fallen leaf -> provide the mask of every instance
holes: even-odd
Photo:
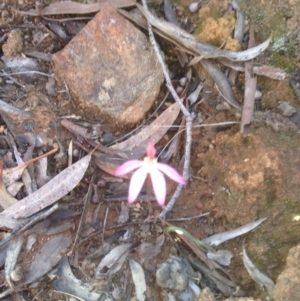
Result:
[[[255,266],[247,255],[247,254],[245,249],[243,245],[243,262],[246,269],[251,277],[256,283],[260,285],[261,288],[266,287],[269,295],[270,295],[271,297],[274,286],[274,282],[267,276],[259,271],[256,266]]]
[[[136,148],[142,148],[144,153],[149,142],[156,144],[163,136],[169,129],[173,123],[176,119],[180,111],[180,107],[176,102],[169,107],[157,118],[149,125],[144,127],[140,132],[134,135],[126,141],[119,143],[110,147],[115,150],[130,151]]]
[[[126,258],[133,246],[133,244],[131,243],[126,243],[122,245],[120,245],[111,250],[101,261],[96,269],[95,276],[96,279],[103,279],[111,276],[121,269],[122,266],[125,261]],[[108,269],[107,272],[103,273],[103,270],[105,270]]]
[[[23,244],[24,239],[24,235],[20,235],[16,236],[10,241],[9,246],[7,250],[5,264],[5,278],[7,283],[12,290],[14,287],[10,277],[11,273],[15,267],[19,255]]]
[[[284,80],[286,77],[286,73],[282,70],[279,68],[267,65],[256,63],[254,63],[253,70],[254,74],[262,76],[265,76],[275,80]],[[236,71],[245,72],[245,66],[244,62],[235,62],[225,59],[218,59],[218,61],[222,63],[224,65],[231,68]]]
[[[231,259],[233,256],[232,252],[228,250],[219,250],[215,252],[208,252],[207,255],[208,258],[224,266],[229,266],[231,262]]]
[[[144,301],[145,299],[146,286],[145,275],[144,271],[141,265],[135,261],[131,259],[129,259],[129,264],[133,280],[135,287],[136,293],[136,297],[138,301]]]
[[[190,234],[189,232],[184,229],[179,227],[173,226],[169,223],[165,222],[170,226],[166,228],[167,232],[173,231],[180,236],[180,240],[181,238],[198,257],[200,259],[212,270],[215,268],[214,262],[209,259],[203,249],[204,248],[207,250],[211,249],[211,247],[207,245],[202,241],[197,239]]]
[[[217,246],[226,241],[247,233],[255,228],[265,220],[266,220],[266,218],[262,218],[258,220],[247,224],[242,226],[235,229],[213,235],[207,238],[202,239],[203,242],[211,246],[213,245]]]
[[[7,188],[8,193],[12,196],[15,197],[20,190],[24,185],[24,183],[22,182],[17,181],[13,183],[9,186]]]
[[[110,157],[107,155],[101,155],[97,153],[93,157],[94,162],[96,163],[98,167],[107,173],[111,175],[114,175],[114,172],[119,165],[125,160],[120,158],[116,157]],[[121,177],[125,179],[130,179],[130,177],[129,175],[125,175]]]
[[[91,154],[87,155],[75,163],[64,170],[59,174],[38,190],[8,208],[2,212],[3,215],[10,216],[16,218],[22,218],[30,216],[37,212],[54,203],[60,199],[72,190],[80,181],[89,165],[91,158]]]
[[[253,119],[254,108],[255,102],[255,95],[257,83],[257,78],[253,76],[253,60],[248,60],[250,61],[245,62],[245,81],[244,102],[241,123],[240,132],[246,134],[247,134],[250,125]],[[250,27],[250,35],[249,42],[248,46],[249,48],[253,46],[255,42],[254,39],[254,28],[253,23]]]
[[[86,301],[96,301],[100,300],[101,294],[92,291],[92,287],[88,283],[84,283],[83,281],[76,278],[71,270],[69,262],[67,257],[63,257],[61,261],[57,270],[55,273],[57,278],[53,283],[56,290],[76,296]]]
[[[15,167],[6,169],[3,170],[3,181],[6,187],[10,185],[21,177],[24,170],[27,166],[37,161],[54,153],[57,152],[58,148],[54,148],[54,149],[42,155],[27,161]]]
[[[21,281],[20,286],[31,283],[36,281],[40,281],[43,276],[53,269],[53,268],[60,260],[63,256],[63,254],[71,244],[71,238],[62,235],[54,237],[50,237],[39,252],[35,257],[27,273],[24,275],[24,279]]]
[[[13,205],[13,204],[17,203],[17,199],[16,199],[10,195],[7,191],[3,181],[3,163],[4,162],[0,161],[0,207],[1,205],[2,209],[6,209]]]
[[[49,15],[70,14],[88,14],[97,12],[105,7],[109,4],[117,8],[124,8],[136,5],[134,0],[113,0],[107,1],[99,0],[98,3],[93,3],[87,4],[79,3],[68,1],[56,2],[52,3],[41,10],[35,9],[24,11],[13,9],[16,12],[23,15],[38,16],[42,15],[43,16]]]
[[[0,215],[0,225],[1,227],[5,227],[11,229],[19,228],[22,223],[22,221],[15,219],[14,218],[2,215],[2,212]]]
[[[178,43],[184,47],[192,51],[193,53],[201,55],[204,59],[213,58],[226,58],[233,61],[247,61],[252,59],[256,57],[266,49],[269,45],[271,41],[271,37],[262,43],[256,46],[246,50],[237,52],[233,51],[220,49],[211,45],[204,43],[198,41],[195,37],[179,27],[169,22],[167,22],[154,16],[150,11],[146,9],[142,6],[136,2],[136,5],[139,9],[144,15],[147,19],[150,24],[157,29],[156,33],[163,36],[163,38],[168,37],[170,41],[176,44]]]

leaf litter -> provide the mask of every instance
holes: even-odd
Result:
[[[78,135],[78,131],[74,133],[77,137],[85,138],[76,143],[88,152],[90,147],[95,147],[98,143],[99,147],[93,154],[89,154],[61,172],[46,184],[41,184],[37,191],[19,201],[17,206],[10,203],[0,217],[1,225],[13,229],[20,229],[21,222],[13,218],[24,218],[23,223],[29,217],[52,205],[65,196],[80,182],[90,163],[92,158],[101,169],[112,175],[115,168],[128,158],[141,158],[144,154],[145,147],[149,141],[156,143],[162,140],[180,114],[180,106],[174,103],[151,123],[126,140],[108,147],[85,137],[86,133]],[[181,30],[178,24],[174,26],[155,17],[146,9],[138,5],[139,8],[154,27],[155,32],[183,49],[188,50],[197,56],[197,60],[211,76],[216,84],[222,97],[237,110],[241,110],[241,106],[221,69],[209,59],[216,59],[223,64],[247,74],[263,74],[275,79],[283,79],[285,75],[281,70],[267,66],[252,66],[250,72],[247,67],[247,62],[255,57],[269,45],[270,39],[259,45],[244,51],[236,52],[220,49],[207,44],[199,43],[193,36]],[[37,281],[60,262],[56,280],[54,284],[57,290],[88,300],[98,300],[102,294],[92,292],[93,288],[75,278],[68,261],[65,257],[60,261],[65,251],[71,244],[70,240],[61,235],[50,238],[35,258],[29,270],[24,276],[17,288],[32,282]],[[215,251],[209,246],[216,245],[244,234],[258,226],[265,219],[261,219],[257,221],[230,231],[218,234],[199,240],[192,236],[183,228],[171,226],[167,231],[175,231],[205,264],[201,264],[197,261],[190,259],[193,265],[211,277],[221,291],[225,294],[229,291],[227,287],[235,287],[235,283],[217,273],[215,269],[221,269],[218,264],[229,266],[232,254],[228,249]],[[139,244],[126,243],[118,246],[109,251],[106,249],[102,254],[103,258],[96,269],[96,279],[109,279],[124,267],[130,251]],[[58,14],[84,14],[97,11],[102,8],[102,3],[96,4],[84,4],[69,2],[60,2],[51,4],[46,8],[27,11],[16,11],[20,13],[34,16]],[[15,267],[20,249],[23,243],[23,235],[12,235],[9,244],[2,244],[3,252],[6,252],[5,276],[11,290],[13,285],[9,277]],[[128,259],[136,292],[137,300],[145,300],[146,285],[145,280],[145,273],[142,266],[132,259]],[[146,261],[159,255],[165,242],[165,235],[161,234],[153,244],[142,242],[138,248],[140,257]],[[51,235],[66,231],[74,227],[74,223],[64,223],[60,226],[47,228],[47,223],[41,222],[24,232],[24,236],[35,234]],[[7,172],[8,177],[5,184],[14,182],[19,179],[24,169],[33,161],[16,170]],[[119,220],[125,227],[127,221],[132,219],[132,213],[128,206],[123,204]],[[241,30],[243,15],[236,2],[232,1],[233,6],[237,14],[237,22],[236,31]],[[255,270],[251,277],[270,290],[270,284]],[[23,115],[27,117],[32,117],[31,113],[13,109],[9,114]],[[134,3],[130,1],[121,3],[115,0],[114,4],[118,7],[131,7]],[[246,269],[255,269],[243,248],[244,259],[247,263]],[[174,12],[169,2],[165,0],[165,10],[166,14]],[[41,271],[37,271],[37,267],[42,265],[49,255],[49,264]],[[194,289],[196,295],[199,294],[197,285]],[[246,66],[239,63],[246,60]],[[104,227],[102,240],[104,245]],[[254,86],[249,86],[252,93]],[[2,192],[5,200],[7,194]],[[194,99],[190,93],[189,99]],[[190,286],[196,286],[193,281]],[[85,206],[90,205],[86,200]],[[62,120],[63,126],[67,122]],[[84,143],[90,144],[87,148]],[[198,87],[203,86],[201,82]],[[175,16],[171,14],[171,19]],[[244,110],[246,101],[245,97]]]
[[[91,154],[87,155],[69,167],[64,170],[54,178],[47,183],[34,193],[26,197],[16,204],[3,211],[2,214],[16,218],[23,218],[28,217],[51,205],[60,199],[73,189],[80,181],[89,165],[91,158]]]

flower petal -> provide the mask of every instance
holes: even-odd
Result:
[[[182,176],[173,168],[170,166],[166,164],[160,163],[156,163],[159,170],[165,174],[174,181],[181,184],[185,185],[186,183],[186,182]]]
[[[128,199],[128,203],[133,203],[136,199],[141,190],[147,176],[147,170],[146,168],[142,166],[134,172],[132,176],[130,181]]]
[[[166,182],[164,177],[162,173],[157,169],[153,169],[150,174],[154,192],[158,203],[161,206],[163,206],[165,202],[166,192]]]
[[[147,156],[150,158],[154,158],[156,154],[156,150],[155,145],[151,142],[150,142],[147,147]]]
[[[126,174],[142,166],[143,165],[143,161],[137,160],[131,160],[127,161],[120,166],[114,171],[114,175],[117,176],[121,176]]]

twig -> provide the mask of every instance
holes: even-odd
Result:
[[[23,71],[11,73],[7,74],[9,73],[4,73],[0,74],[1,77],[9,76],[8,77],[15,75],[22,75],[26,74],[24,75],[31,74],[36,74],[48,77],[52,77],[55,78],[55,76],[53,75],[38,71],[30,70],[32,71],[27,70],[29,71]],[[22,84],[21,86],[23,87]]]
[[[110,207],[108,206],[106,210],[105,218],[103,223],[102,236],[102,243],[104,243],[104,236],[106,224],[107,220],[108,214]]]
[[[184,105],[173,87],[169,74],[168,69],[161,55],[156,41],[153,32],[151,24],[148,21],[148,29],[150,41],[153,47],[165,77],[167,87],[175,100],[179,105],[182,112],[186,118],[186,138],[184,160],[183,175],[184,179],[188,181],[189,177],[190,156],[191,152],[192,136],[192,123],[194,116],[188,111]],[[180,194],[184,185],[178,185],[171,199],[167,205],[160,214],[160,218],[165,218],[166,214],[171,210]],[[148,6],[147,5],[146,0],[142,0],[144,8],[148,10]]]
[[[87,237],[86,237],[81,240],[80,240],[78,244],[80,244],[91,239],[93,237],[100,234],[104,235],[104,232],[121,228],[127,228],[130,226],[136,225],[140,225],[144,222],[142,221],[136,221],[138,222],[134,222],[123,224],[122,224],[104,229],[104,227],[101,229],[93,233]],[[166,219],[167,222],[176,222],[189,221],[193,219],[198,218],[209,215],[211,213],[207,212],[196,216],[193,216],[184,218],[180,218]],[[158,221],[160,221],[159,218]]]
[[[187,221],[191,221],[193,219],[202,217],[206,216],[210,214],[208,211],[207,213],[204,213],[199,215],[183,218],[177,218],[171,219],[167,219],[168,222],[176,222]]]
[[[83,210],[79,224],[76,234],[75,238],[71,251],[69,252],[69,256],[71,256],[73,254],[74,250],[77,245],[80,233],[84,224],[86,220],[87,212],[88,212],[87,209],[90,203],[90,200],[92,196],[92,193],[93,189],[91,184],[90,184],[87,192],[84,198],[84,205]],[[94,178],[94,174],[91,181],[93,182]]]

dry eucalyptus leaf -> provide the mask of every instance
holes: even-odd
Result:
[[[5,262],[6,258],[6,254],[9,247],[9,244],[7,243],[3,244],[1,244],[0,249],[0,266],[3,266]],[[5,234],[4,238],[1,240],[5,239],[6,240],[12,235],[10,234]]]
[[[247,134],[247,130],[253,120],[254,109],[255,103],[255,95],[257,84],[257,78],[253,76],[253,64],[254,66],[253,60],[248,60],[250,61],[245,62],[245,82],[244,101],[240,130],[241,133]],[[254,38],[254,27],[250,25],[250,36],[248,46],[249,48],[254,46],[255,41]]]
[[[203,242],[207,244],[212,246],[213,245],[217,246],[226,241],[234,238],[244,234],[254,229],[255,228],[267,218],[262,218],[258,220],[247,224],[242,226],[235,229],[213,235],[207,238],[202,239]]]
[[[54,149],[38,157],[37,157],[25,162],[22,164],[13,168],[5,169],[3,171],[3,182],[4,182],[6,187],[10,185],[14,182],[21,178],[23,172],[26,167],[30,164],[54,153],[59,149],[55,148]]]
[[[71,238],[61,235],[54,237],[50,237],[48,241],[44,245],[37,255],[35,257],[28,271],[24,276],[24,278],[20,284],[21,285],[29,284],[30,283],[41,280],[41,277],[48,273],[60,260],[63,256],[67,249],[71,243]]]
[[[270,295],[271,297],[274,286],[274,282],[267,276],[259,271],[247,255],[247,254],[245,249],[243,245],[243,262],[246,269],[251,277],[256,283],[260,285],[261,288],[266,287],[269,295]]]
[[[41,11],[37,9],[33,9],[28,11],[24,11],[14,10],[14,11],[24,15],[37,16],[44,15],[44,16],[48,15],[71,14],[88,14],[97,12],[105,7],[109,4],[117,8],[124,8],[134,6],[135,2],[134,0],[115,0],[105,1],[101,0],[96,3],[85,4],[68,1],[56,2],[52,3],[48,6],[41,10]]]
[[[13,183],[9,186],[7,188],[8,193],[13,196],[13,197],[17,195],[17,194],[24,185],[24,183],[22,182],[17,181]]]
[[[207,255],[208,258],[224,266],[229,266],[231,261],[231,259],[233,256],[232,252],[228,250],[219,250],[214,253],[208,252]]]
[[[94,162],[96,163],[98,167],[107,173],[111,175],[114,175],[114,172],[123,160],[116,157],[111,157],[107,155],[95,155],[93,158]],[[129,179],[130,177],[129,175],[125,175],[121,177]]]
[[[92,291],[92,287],[88,283],[84,283],[80,280],[75,277],[70,267],[69,262],[67,257],[64,257],[61,261],[59,266],[56,272],[57,278],[53,283],[56,290],[66,293],[71,294],[82,299],[86,301],[96,301],[100,300],[101,294],[96,293]]]
[[[129,264],[133,280],[135,287],[136,293],[136,297],[138,301],[143,301],[145,300],[146,284],[144,271],[141,265],[135,261],[131,259],[129,259]]]
[[[0,206],[4,209],[8,208],[17,202],[17,199],[16,199],[10,195],[7,191],[3,181],[3,163],[4,162],[0,161]]]
[[[33,193],[2,212],[3,215],[10,216],[16,218],[22,218],[30,216],[46,207],[51,205],[60,199],[72,190],[80,181],[89,165],[91,158],[91,154],[87,155],[75,163],[64,170],[59,174],[38,190]]]
[[[0,227],[5,227],[11,229],[15,229],[20,227],[23,223],[23,221],[18,220],[11,217],[5,216],[1,214],[0,215]]]
[[[130,151],[135,148],[143,148],[144,152],[149,142],[156,144],[170,128],[176,119],[180,111],[179,105],[176,102],[169,107],[157,118],[149,125],[144,127],[142,130],[127,140],[118,144],[111,146],[111,148],[115,150]]]
[[[220,49],[214,46],[204,43],[198,41],[196,37],[188,33],[188,32],[173,24],[165,21],[156,17],[148,10],[144,8],[144,7],[137,3],[136,5],[139,9],[144,15],[148,21],[154,28],[159,29],[156,32],[176,44],[179,44],[185,47],[195,53],[197,53],[206,59],[209,58],[226,58],[233,61],[247,61],[252,59],[256,57],[266,49],[269,45],[271,41],[271,37],[262,43],[256,46],[246,50],[237,52],[233,51]]]
[[[122,224],[126,222],[129,218],[129,208],[126,203],[122,203],[121,206],[121,210],[120,214],[118,218],[118,224]]]
[[[95,274],[95,278],[98,279],[103,279],[107,277],[109,277],[118,271],[122,266],[127,256],[133,245],[132,243],[126,243],[122,245],[120,245],[111,250],[101,261],[96,270]],[[107,273],[103,273],[104,269],[108,269]]]
[[[5,267],[5,278],[7,283],[12,290],[14,286],[11,281],[10,277],[11,273],[14,269],[17,262],[18,257],[22,247],[24,239],[24,235],[20,235],[16,236],[10,241],[9,246],[7,250],[6,256]]]

